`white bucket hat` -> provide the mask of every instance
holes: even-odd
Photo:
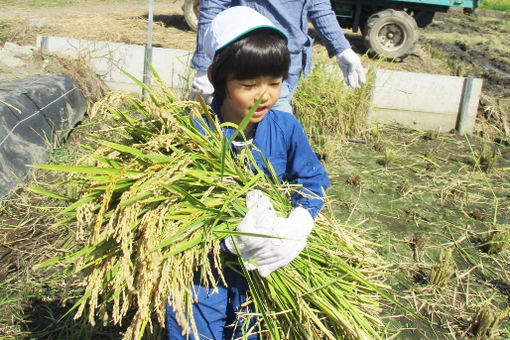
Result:
[[[205,33],[204,40],[204,49],[207,56],[212,60],[216,52],[244,35],[258,28],[271,28],[282,34],[288,42],[288,37],[282,30],[278,28],[267,18],[253,9],[243,6],[235,6],[227,9],[217,15],[212,21]]]

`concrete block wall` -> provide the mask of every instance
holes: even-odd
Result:
[[[124,72],[128,73],[139,81],[143,80],[145,53],[145,46],[106,42],[98,42],[60,37],[38,36],[36,43],[43,53],[50,53],[69,58],[82,58],[90,63],[95,72],[100,76],[111,90],[125,90],[141,94],[142,88]],[[191,70],[189,66],[192,55],[192,51],[162,48],[152,48],[152,65],[165,85],[173,89],[187,89],[189,80],[191,76]]]
[[[385,70],[376,70],[375,83],[368,118],[372,123],[382,123],[395,122],[412,128],[448,132],[458,126],[459,112],[464,111],[463,132],[470,134],[473,130],[482,84],[482,79],[474,79],[471,83],[469,98],[464,95],[466,78],[441,75]],[[38,36],[37,45],[43,52],[54,53],[62,56],[75,58],[79,57],[87,59],[95,70],[112,90],[128,90],[141,93],[142,89],[118,68],[121,68],[140,81],[143,79],[143,73],[145,50],[144,46],[89,41],[56,37]],[[188,90],[192,71],[189,66],[193,52],[189,51],[161,48],[152,48],[152,65],[166,86],[175,90]],[[336,72],[343,77],[336,64],[331,71]]]
[[[465,110],[465,117],[463,126],[466,133],[470,134],[473,130],[482,86],[482,79],[473,79],[469,98],[464,98],[466,78],[442,75],[383,70],[376,70],[374,90],[372,96],[371,107],[368,113],[369,121],[381,123],[396,122],[409,127],[424,130],[435,130],[441,132],[447,132],[456,129],[462,105],[466,105]],[[467,100],[464,104],[463,99]]]

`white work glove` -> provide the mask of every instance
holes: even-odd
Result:
[[[343,73],[344,79],[348,86],[355,88],[360,88],[362,83],[363,85],[366,80],[365,72],[362,66],[360,59],[356,53],[350,48],[349,48],[336,55],[336,59],[339,66]]]
[[[292,210],[288,218],[277,217],[277,221],[274,230],[279,238],[269,239],[272,246],[266,253],[258,255],[257,265],[259,273],[262,277],[266,277],[276,270],[287,265],[299,255],[305,247],[307,242],[307,238],[313,228],[314,222],[313,218],[307,210],[301,207],[297,207]]]
[[[191,86],[189,97],[190,100],[198,100],[197,92],[200,93],[206,104],[210,105],[212,101],[214,92],[214,87],[210,82],[208,78],[207,70],[197,70]]]
[[[257,269],[262,277],[266,277],[276,270],[288,264],[299,255],[306,245],[306,240],[313,227],[313,218],[307,210],[300,207],[293,209],[288,218],[277,217],[268,197],[258,190],[247,193],[247,204],[248,210],[245,217],[236,230],[240,232],[272,236],[280,238],[270,238],[262,236],[234,236],[234,240],[241,254],[247,269],[252,270]],[[230,252],[235,253],[232,238],[228,237],[224,243]],[[252,262],[256,263],[255,267]]]
[[[225,238],[225,246],[231,253],[236,254],[236,251],[232,241],[235,241],[237,247],[243,258],[245,266],[248,270],[254,270],[257,268],[248,260],[252,259],[256,264],[258,259],[257,254],[265,251],[267,246],[270,245],[268,236],[276,236],[272,228],[277,218],[276,213],[268,197],[259,190],[253,190],[247,193],[246,199],[247,213],[236,229],[236,231],[244,233],[256,234],[262,236],[251,236],[245,235],[229,237]]]

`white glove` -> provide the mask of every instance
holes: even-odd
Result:
[[[306,245],[307,238],[313,227],[313,218],[307,210],[300,207],[293,209],[288,218],[277,217],[268,197],[257,189],[248,193],[246,201],[248,209],[245,217],[235,230],[246,233],[258,234],[262,236],[233,236],[234,240],[242,256],[245,265],[248,270],[258,269],[260,275],[265,278],[274,271],[288,264],[299,255]],[[228,237],[225,241],[225,245],[230,252],[235,253],[232,238]],[[264,236],[274,236],[280,238],[269,238]],[[250,258],[256,265],[249,262]]]
[[[257,264],[259,273],[262,277],[266,277],[276,270],[287,265],[299,255],[306,246],[307,238],[313,228],[314,222],[313,218],[307,210],[301,207],[297,207],[292,210],[288,218],[277,217],[277,222],[274,228],[277,236],[281,237],[280,239],[274,238],[270,241],[273,246],[269,251],[258,256]]]
[[[356,53],[350,48],[349,48],[336,55],[336,59],[339,66],[344,76],[345,81],[347,85],[353,88],[360,88],[362,83],[363,85],[366,80],[365,72],[362,66],[360,59]]]
[[[227,237],[225,240],[225,246],[231,253],[236,254],[236,251],[232,241],[234,241],[243,258],[245,266],[248,270],[255,270],[256,266],[249,262],[250,258],[256,263],[258,259],[257,254],[261,254],[271,247],[271,245],[266,236],[276,236],[272,228],[277,218],[276,213],[268,197],[259,190],[254,190],[247,193],[246,204],[248,209],[246,215],[235,230],[243,233],[258,234],[262,236],[250,236],[246,235]]]
[[[207,70],[197,70],[191,86],[189,97],[190,100],[198,100],[197,92],[200,93],[206,104],[210,105],[212,101],[214,92],[214,87],[210,82],[208,78]]]

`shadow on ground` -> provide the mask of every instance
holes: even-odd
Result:
[[[153,16],[153,19],[154,23],[161,23],[164,27],[168,28],[171,27],[176,28],[180,30],[187,31],[191,32],[192,31],[187,24],[185,20],[183,15],[175,14],[164,15],[162,14],[158,14]],[[148,14],[146,14],[141,17],[147,20],[148,20]]]

